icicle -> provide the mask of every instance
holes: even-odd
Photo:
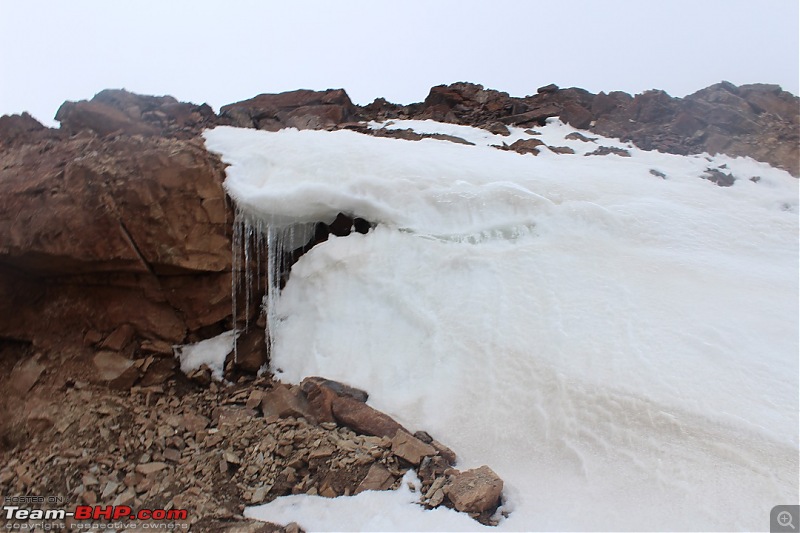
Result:
[[[244,331],[247,332],[249,328],[250,306],[250,302],[252,287],[252,270],[251,253],[252,227],[248,219],[245,220],[244,243],[245,282],[245,320]]]
[[[243,223],[243,215],[237,207],[235,213],[232,240],[232,280],[231,284],[232,298],[232,309],[234,338],[237,334],[237,293],[240,289],[241,277],[241,267],[240,252],[242,243]],[[238,363],[238,350],[237,343],[234,341],[234,361]]]

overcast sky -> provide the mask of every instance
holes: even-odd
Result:
[[[593,92],[619,90],[635,93],[657,87],[679,97],[724,79],[739,84],[758,82],[775,83],[797,95],[799,91],[799,4],[797,0],[543,0],[514,1],[490,0],[361,1],[149,0],[0,0],[0,115],[26,110],[48,124],[62,101],[88,99],[103,88],[122,88],[146,94],[170,94],[181,100],[211,104],[214,108],[263,93],[299,89],[345,88],[355,103],[365,104],[380,96],[397,103],[422,101],[432,85],[468,80],[520,96],[534,93],[539,85],[580,86]]]

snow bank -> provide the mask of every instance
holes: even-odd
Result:
[[[220,127],[205,133],[207,145],[228,163],[226,187],[243,212],[276,225],[331,219],[342,210],[379,223],[369,234],[330,239],[301,258],[275,305],[272,366],[283,370],[280,378],[296,382],[309,375],[323,375],[370,391],[370,403],[412,429],[425,429],[458,452],[462,469],[488,463],[504,480],[513,512],[499,530],[764,530],[771,506],[798,500],[798,181],[782,171],[748,159],[701,155],[688,157],[641,151],[609,138],[588,142],[564,139],[573,130],[554,120],[536,136],[547,144],[575,148],[575,155],[558,155],[545,149],[535,158],[489,147],[515,139],[426,122],[389,126],[458,135],[479,145],[467,146],[432,139],[410,142],[351,133],[284,130],[276,133]],[[408,504],[408,494],[366,495],[357,514],[347,502],[297,496],[250,510],[249,515],[275,521],[294,520],[311,530],[360,530],[441,529],[441,515]],[[710,167],[737,177],[734,187],[722,188],[699,177]],[[584,156],[601,145],[626,148],[632,156]],[[483,529],[480,523],[453,521],[454,529]],[[513,138],[530,136],[513,128]]]
[[[234,349],[236,333],[232,330],[197,343],[177,346],[173,347],[177,358],[179,358],[181,371],[188,375],[205,364],[212,372],[212,377],[219,381],[223,380],[225,359]]]

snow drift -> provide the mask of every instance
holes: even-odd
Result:
[[[554,120],[534,136],[517,129],[508,138],[465,127],[417,121],[384,126],[458,135],[477,144],[468,146],[430,139],[414,142],[366,136],[357,133],[284,130],[275,133],[220,127],[205,133],[207,146],[228,162],[226,188],[246,217],[277,227],[331,220],[341,211],[378,223],[368,234],[334,238],[310,250],[292,269],[290,281],[271,306],[272,365],[281,379],[296,382],[309,375],[323,375],[370,391],[370,403],[412,429],[425,429],[459,453],[461,469],[487,464],[505,479],[510,517],[499,523],[500,530],[766,530],[773,505],[798,502],[798,182],[787,173],[747,159],[703,155],[686,157],[645,151],[604,137],[589,142],[565,138],[573,130]],[[402,490],[396,496],[362,493],[355,514],[350,503],[294,495],[248,511],[251,516],[278,522],[296,521],[309,530],[417,530],[485,528],[448,510],[422,511]],[[539,157],[501,151],[488,145],[535,137],[549,145],[572,147],[575,155],[559,155],[543,147]],[[720,169],[737,180],[725,189],[701,177],[710,169]],[[632,157],[585,155],[601,145],[626,149]]]

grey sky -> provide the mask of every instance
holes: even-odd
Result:
[[[518,96],[534,93],[540,85],[580,86],[594,92],[620,90],[635,93],[655,87],[679,97],[724,79],[737,84],[757,82],[776,83],[797,95],[800,87],[798,40],[800,11],[797,0],[664,0],[392,1],[333,1],[161,0],[0,0],[0,114],[28,111],[48,124],[63,100],[88,99],[103,88],[121,88],[148,94],[171,94],[181,100],[219,106],[259,94],[301,88],[344,87],[356,103],[365,104],[380,96],[401,104],[423,100],[432,85],[468,80]]]

